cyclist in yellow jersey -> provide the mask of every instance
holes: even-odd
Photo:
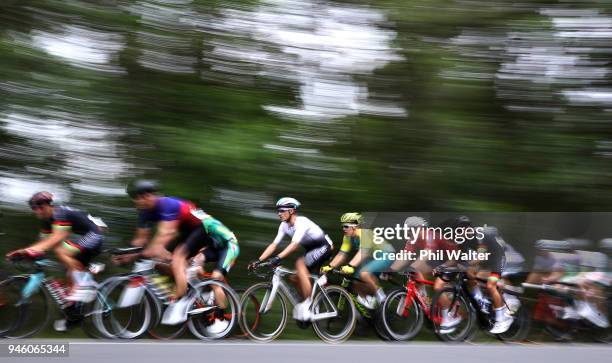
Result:
[[[393,248],[388,242],[384,241],[380,244],[374,243],[373,234],[371,230],[361,228],[362,221],[362,217],[361,213],[351,212],[342,215],[340,221],[342,225],[344,236],[342,245],[339,252],[328,265],[322,267],[320,272],[325,273],[339,266],[341,271],[346,274],[360,278],[363,282],[355,285],[358,293],[358,301],[367,308],[374,309],[377,301],[380,304],[386,297],[385,293],[379,285],[379,277],[381,273],[386,272],[393,261],[387,257],[394,252]],[[351,253],[355,253],[349,263],[345,264]]]

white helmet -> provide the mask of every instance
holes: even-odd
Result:
[[[416,216],[410,216],[404,221],[404,225],[408,228],[414,228],[422,226],[426,227],[427,225],[428,227],[428,222],[424,218]]]
[[[296,209],[300,206],[300,202],[297,200],[293,198],[289,197],[283,197],[278,200],[276,204],[276,208],[287,208]]]

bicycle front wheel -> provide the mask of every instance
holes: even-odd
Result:
[[[279,289],[274,300],[270,301],[272,288],[272,284],[268,283],[259,283],[252,286],[243,293],[240,300],[241,312],[239,321],[241,329],[251,339],[258,342],[268,342],[277,338],[283,331],[287,323],[288,315],[288,301],[286,296]]]
[[[465,341],[471,337],[476,327],[476,313],[468,300],[464,294],[452,287],[447,287],[435,293],[432,299],[431,313],[435,334],[443,341],[452,342]]]
[[[0,335],[6,338],[15,339],[27,338],[33,336],[42,330],[48,323],[50,319],[50,300],[41,286],[28,298],[23,298],[23,290],[29,280],[29,276],[15,276],[1,282],[0,285]]]
[[[356,309],[350,295],[344,288],[337,286],[329,286],[322,289],[314,298],[312,306],[312,325],[317,335],[324,341],[328,343],[340,343],[349,339],[354,330],[356,325],[357,315]]]
[[[424,320],[423,311],[414,296],[410,294],[404,289],[391,292],[384,301],[380,311],[381,320],[381,324],[387,336],[393,340],[398,341],[404,341],[412,339],[418,334],[422,327]]]
[[[206,280],[199,283],[195,286],[197,293],[192,309],[189,313],[188,327],[191,333],[198,338],[204,340],[213,340],[222,339],[230,335],[237,323],[240,313],[240,305],[239,300],[235,292],[227,285],[221,281],[213,280]],[[222,292],[225,297],[225,306],[222,308],[215,290]],[[215,313],[221,309],[224,316],[220,317]],[[216,328],[213,324],[218,324],[221,328]]]
[[[133,305],[125,307],[119,307],[118,303],[124,290],[129,287],[132,278],[125,276],[120,277],[111,277],[112,280],[104,284],[104,287],[100,290],[92,308],[91,319],[95,326],[102,336],[109,338],[134,339],[142,337],[152,325],[154,321],[154,316],[155,304],[154,297],[146,289],[140,301]]]

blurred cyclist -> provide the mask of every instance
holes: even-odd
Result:
[[[505,243],[499,235],[498,230],[493,227],[485,226],[483,229],[483,238],[474,238],[463,243],[461,247],[465,251],[470,249],[481,253],[489,253],[487,260],[476,260],[471,262],[473,269],[468,270],[468,275],[472,277],[476,275],[487,280],[486,288],[493,305],[495,322],[494,326],[491,328],[490,333],[495,334],[501,334],[508,330],[513,323],[514,319],[505,303],[497,284],[501,280],[505,265]],[[460,216],[455,219],[455,232],[460,228],[473,228],[471,220],[466,216]],[[484,298],[479,286],[476,281],[472,280],[469,284],[471,287],[471,293],[475,300],[480,303]]]
[[[7,254],[8,259],[23,256],[33,258],[42,257],[46,251],[53,249],[57,257],[67,267],[67,279],[73,290],[67,297],[67,301],[89,302],[94,301],[96,294],[96,284],[87,269],[89,262],[100,253],[103,240],[103,231],[106,226],[102,220],[76,209],[61,205],[53,205],[53,195],[44,190],[33,195],[29,200],[29,204],[36,217],[42,221],[42,228],[39,241],[24,249],[18,249]],[[55,329],[62,331],[66,330],[66,320],[57,320],[54,325]],[[75,240],[70,239],[71,234],[78,236]]]
[[[372,309],[376,308],[376,303],[381,304],[387,296],[379,285],[378,277],[387,270],[393,262],[385,252],[390,253],[394,252],[393,248],[387,241],[376,245],[373,241],[372,230],[361,229],[362,215],[353,211],[342,215],[340,219],[344,235],[340,251],[328,265],[322,267],[321,272],[326,273],[339,266],[342,273],[359,277],[364,283],[355,282],[355,288],[358,293],[358,301],[367,308]],[[382,251],[381,255],[378,260],[373,258],[375,251]],[[348,264],[343,265],[349,257],[349,253],[355,253],[353,257]]]
[[[124,263],[132,261],[140,257],[152,258],[171,261],[172,253],[177,245],[181,243],[194,231],[202,228],[202,221],[192,213],[197,209],[192,202],[172,197],[161,196],[158,192],[158,184],[150,180],[138,180],[127,186],[127,192],[138,211],[138,222],[136,232],[131,244],[137,247],[145,247],[141,254],[119,256],[113,259],[117,262]],[[162,272],[172,276],[174,272],[158,264],[157,268]],[[176,298],[167,309],[171,309],[173,305],[177,303]],[[155,235],[151,232],[155,226]],[[185,293],[180,290],[176,292]]]
[[[274,265],[280,264],[281,260],[287,257],[301,246],[307,251],[303,256],[298,258],[295,263],[298,289],[304,300],[294,307],[293,316],[295,320],[310,321],[310,313],[309,309],[312,302],[311,297],[312,287],[309,274],[318,272],[320,268],[330,256],[333,248],[333,243],[320,227],[309,219],[303,216],[298,216],[297,211],[301,204],[296,199],[285,197],[278,200],[276,204],[277,212],[281,221],[277,235],[273,241],[264,251],[257,260],[249,263],[249,269],[252,269],[271,256],[285,236],[291,237],[291,243],[281,252],[268,260]]]
[[[188,270],[188,259],[198,255],[197,262],[190,270],[206,262],[217,262],[211,277],[220,280],[224,280],[230,269],[234,264],[239,254],[238,240],[230,230],[219,221],[201,210],[196,210],[191,213],[201,220],[201,226],[193,231],[182,244],[174,250],[172,261],[172,268],[176,283],[176,293],[177,303],[167,309],[162,324],[174,325],[183,322],[187,319],[187,310],[189,301],[188,297],[182,298],[187,290]],[[222,289],[217,286],[213,286],[217,307],[215,311],[215,321],[206,329],[211,333],[216,334],[226,329],[229,324],[224,318],[224,310],[226,306],[226,298]]]

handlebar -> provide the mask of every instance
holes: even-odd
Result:
[[[125,247],[121,248],[111,248],[103,251],[107,253],[114,255],[122,255],[138,253],[142,252],[144,249],[144,247]]]

